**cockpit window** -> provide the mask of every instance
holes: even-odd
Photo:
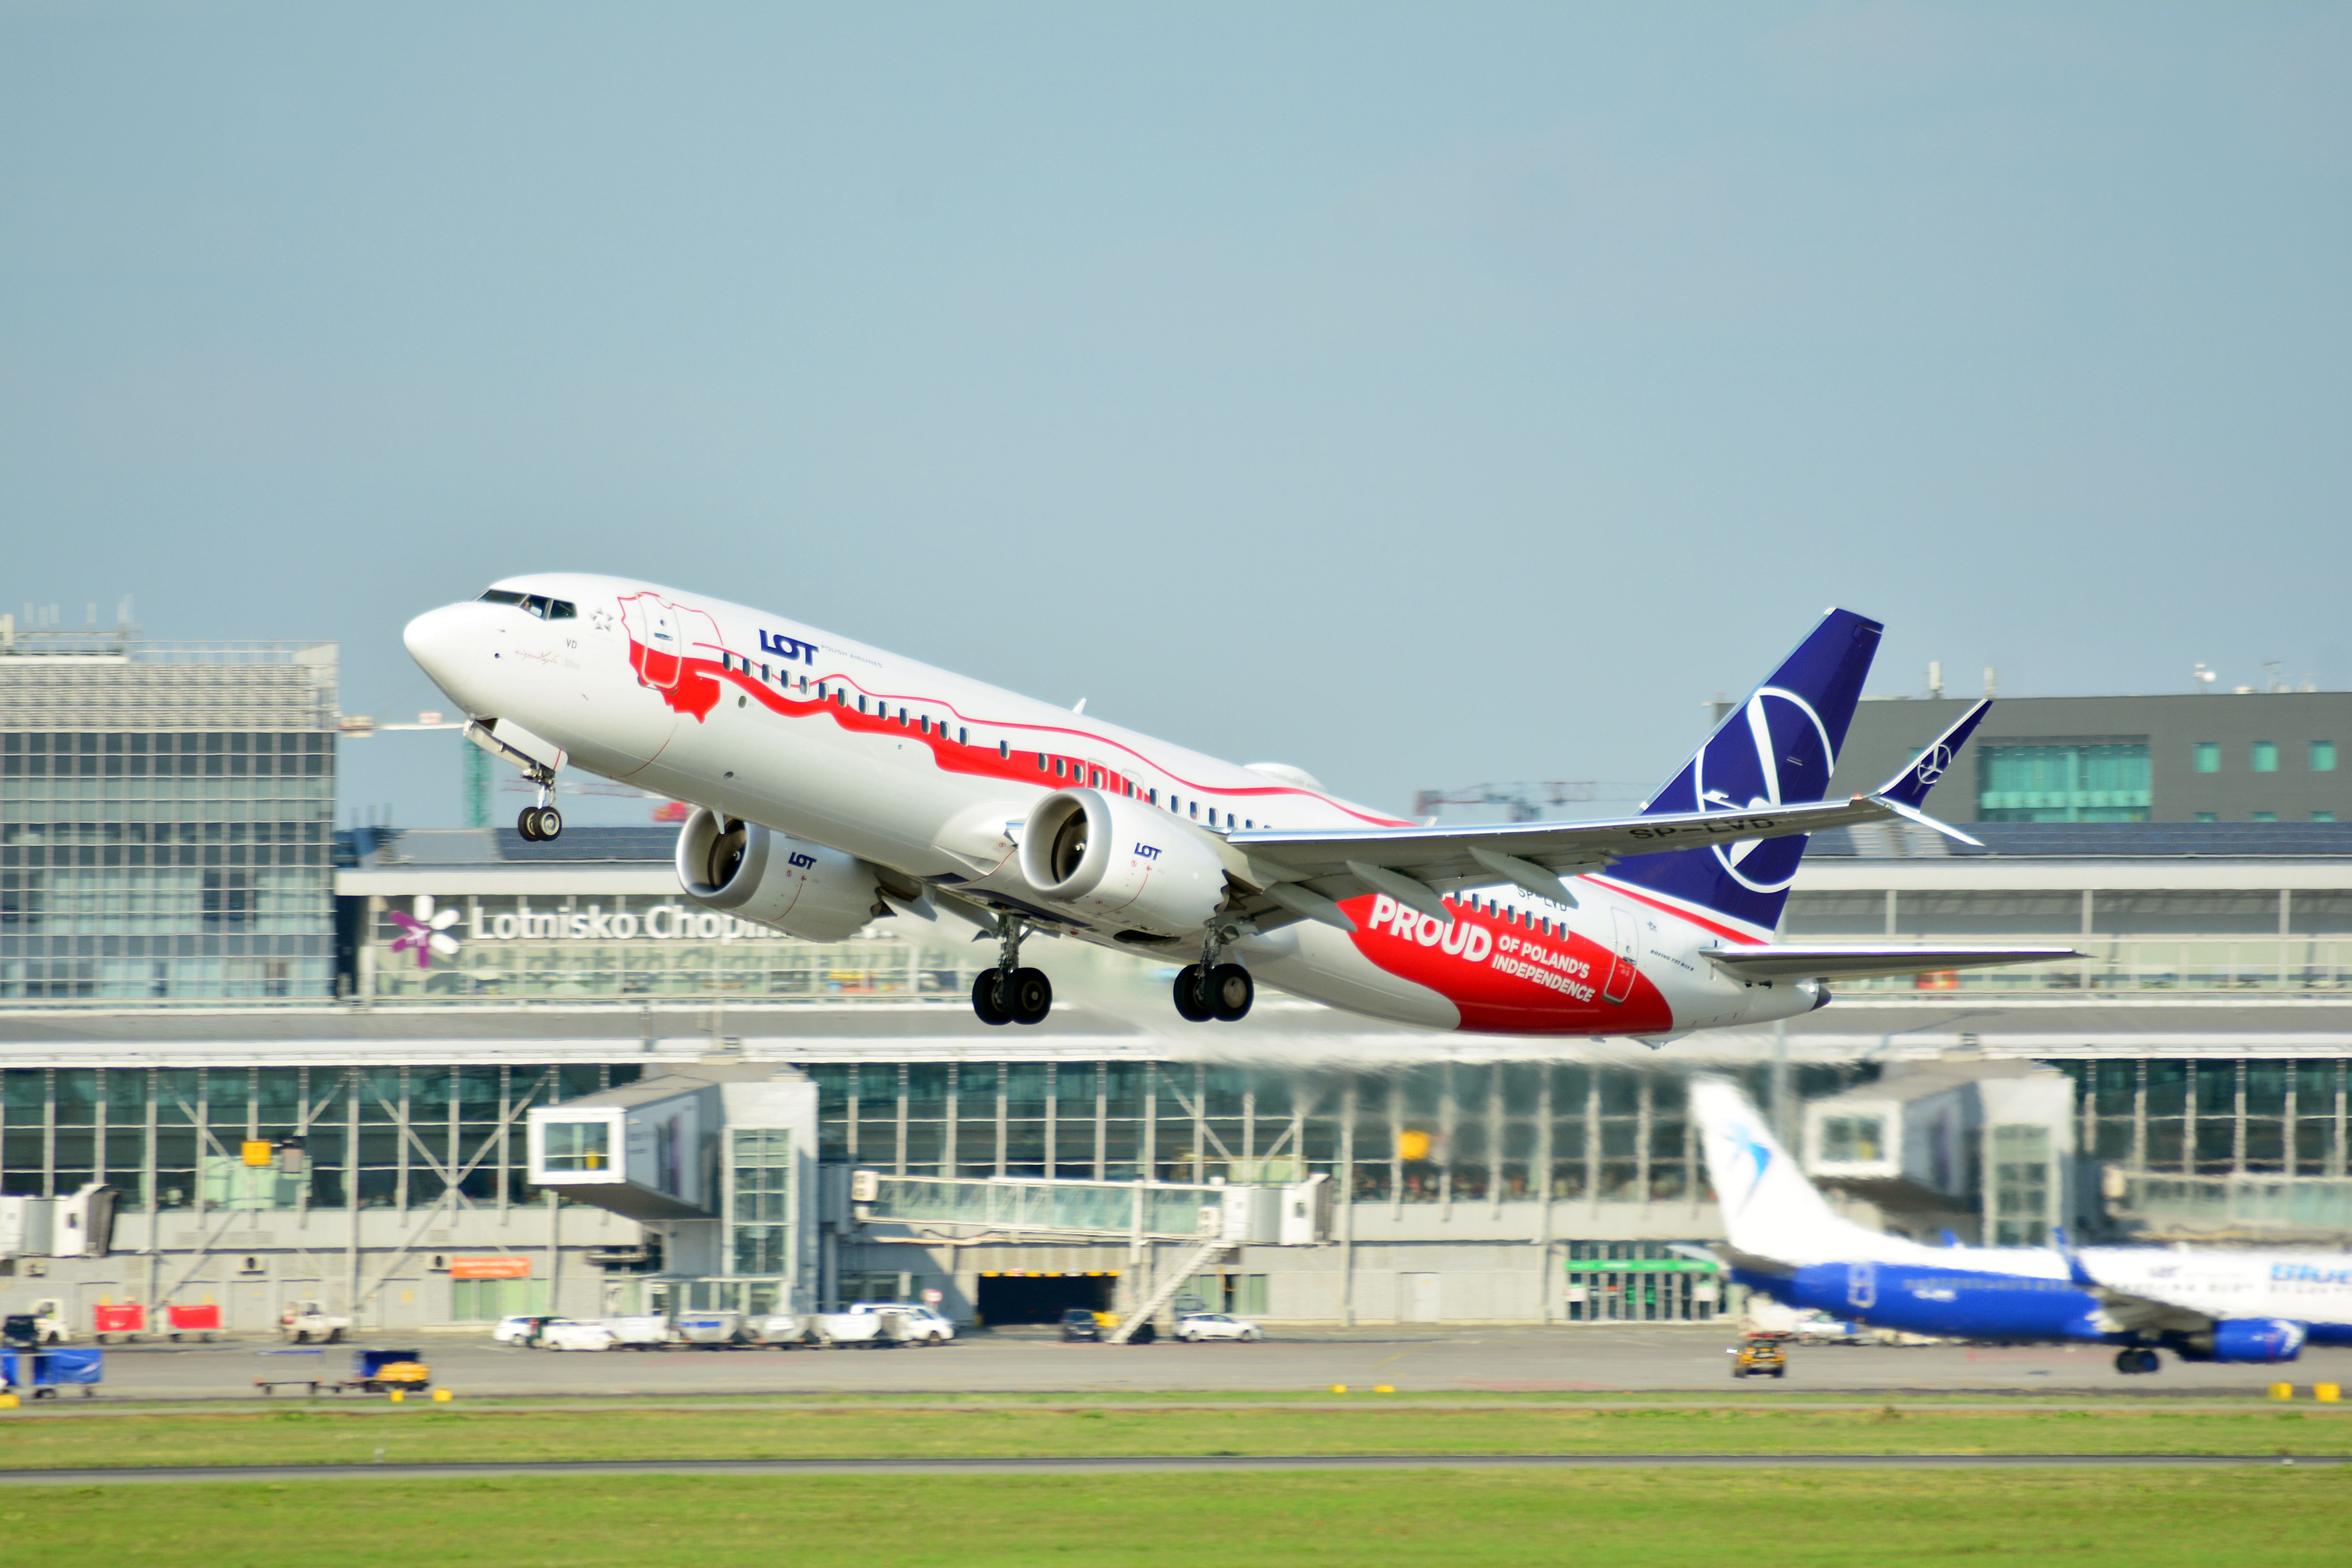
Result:
[[[535,595],[528,595],[493,588],[486,591],[479,596],[481,601],[523,607],[529,614],[542,619],[550,620],[576,618],[576,608],[573,603]]]

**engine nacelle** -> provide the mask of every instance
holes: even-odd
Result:
[[[2219,1321],[2210,1334],[2192,1335],[2176,1349],[2183,1360],[2224,1363],[2273,1363],[2296,1360],[2307,1336],[2307,1326],[2301,1322],[2277,1319],[2233,1319]]]
[[[844,853],[735,819],[723,824],[709,808],[697,808],[681,829],[676,849],[676,868],[686,896],[704,906],[813,942],[836,942],[848,938],[875,918],[879,899],[877,874],[863,862]]]
[[[1068,789],[1049,794],[1032,809],[1021,837],[1018,863],[1030,889],[1040,900],[1069,909],[1089,919],[1159,936],[1184,936],[1199,931],[1223,901],[1226,890],[1225,868],[1216,854],[1199,836],[1162,813],[1093,789]]]

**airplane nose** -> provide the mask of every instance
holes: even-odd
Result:
[[[404,642],[407,651],[436,684],[462,704],[465,700],[460,679],[467,662],[465,627],[471,605],[451,605],[424,613],[408,623],[404,631]]]

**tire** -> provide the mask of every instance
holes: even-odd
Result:
[[[1050,981],[1043,971],[1032,967],[1014,970],[1007,984],[999,986],[999,994],[1012,1021],[1017,1025],[1031,1026],[1043,1022],[1051,1011],[1053,996]]]
[[[520,813],[517,819],[517,829],[520,837],[528,842],[538,842],[540,838],[538,828],[538,811],[536,806],[526,806]]]
[[[1003,1026],[1011,1022],[1011,1016],[998,1002],[1000,973],[991,968],[975,976],[971,997],[975,1014],[982,1024],[993,1026]]]
[[[1204,999],[1199,994],[1200,964],[1188,964],[1179,971],[1172,986],[1175,1008],[1181,1017],[1190,1022],[1209,1022],[1212,1015]]]
[[[1238,1021],[1247,1015],[1254,1001],[1254,983],[1246,969],[1237,963],[1219,964],[1208,976],[1204,999],[1213,1016],[1219,1021]]]

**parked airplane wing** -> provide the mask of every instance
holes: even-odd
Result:
[[[1825,980],[1912,974],[2019,963],[2050,962],[2082,957],[2077,951],[2062,947],[1778,945],[1699,949],[1700,954],[1737,979],[1751,981],[1810,978]]]

